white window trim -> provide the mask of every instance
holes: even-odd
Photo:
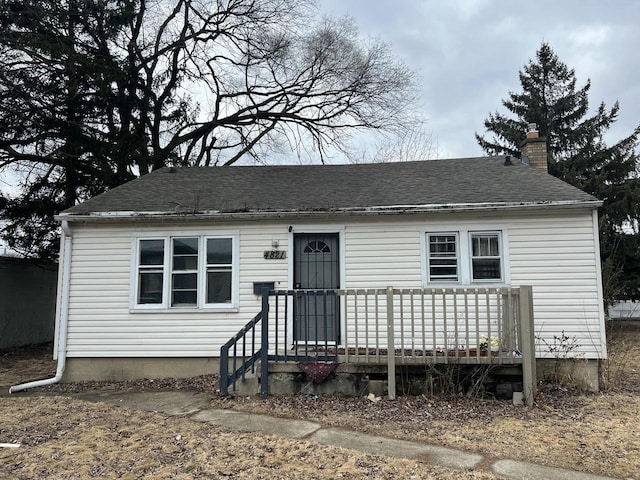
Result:
[[[132,236],[131,260],[130,275],[129,309],[131,313],[192,313],[209,311],[222,312],[237,312],[239,308],[239,292],[240,288],[239,275],[240,266],[239,241],[239,231],[222,231],[138,232]],[[171,262],[172,238],[198,238],[198,302],[196,306],[171,306]],[[206,304],[206,255],[201,252],[206,252],[206,241],[210,238],[232,238],[232,269],[231,302],[223,304]],[[163,291],[161,304],[137,304],[138,284],[138,269],[140,240],[152,240],[150,239],[164,240]]]
[[[213,235],[206,235],[201,238],[201,242],[202,254],[199,258],[199,272],[200,276],[198,282],[199,305],[202,305],[202,308],[211,309],[237,308],[238,303],[239,267],[239,244],[237,236],[217,234]],[[220,239],[223,238],[232,238],[231,288],[231,303],[207,303],[206,299],[207,287],[206,289],[207,273],[207,240],[212,239]]]
[[[427,282],[431,284],[438,283],[450,285],[457,285],[461,283],[461,250],[460,245],[459,232],[455,231],[442,231],[435,232],[427,231],[424,236],[425,245],[426,269],[426,274]],[[434,236],[432,235],[455,236],[456,254],[456,272],[457,280],[445,280],[443,279],[431,280],[430,275],[430,261],[431,257],[430,252],[430,243],[427,239],[428,236]]]
[[[202,238],[198,236],[173,236],[169,238],[169,262],[167,265],[169,272],[169,279],[168,292],[169,296],[166,301],[168,302],[169,307],[173,309],[198,308],[201,304],[200,298],[201,294],[201,280],[202,276],[201,263],[201,259],[203,255],[202,244]],[[173,285],[174,275],[187,275],[196,273],[196,305],[194,306],[189,304],[177,306],[172,305],[172,299],[174,291]],[[175,254],[174,251],[174,241],[180,239],[196,239],[197,243],[196,270],[175,270],[173,266]]]
[[[425,288],[448,288],[465,286],[482,288],[511,286],[508,230],[508,228],[504,225],[473,223],[466,223],[463,228],[457,224],[441,224],[425,227],[420,230],[421,270],[422,283]],[[428,266],[428,249],[427,234],[451,234],[457,232],[459,252],[458,262],[459,268],[458,282],[448,281],[429,281]],[[497,233],[501,250],[501,258],[502,280],[472,281],[471,238],[471,233]]]
[[[170,275],[168,266],[170,261],[170,246],[167,237],[155,235],[137,237],[133,241],[131,271],[130,309],[141,310],[153,310],[155,311],[167,308],[168,299],[166,290]],[[158,304],[138,304],[139,274],[140,240],[163,240],[163,257],[162,274],[163,280],[162,303]]]
[[[469,247],[468,251],[470,283],[475,284],[480,284],[484,285],[489,284],[502,284],[505,277],[505,270],[503,256],[503,251],[502,232],[498,230],[473,230],[468,232],[468,237]],[[473,252],[472,237],[475,235],[496,235],[498,240],[498,248],[500,263],[500,279],[473,279]],[[490,258],[495,258],[492,255]],[[480,256],[475,258],[481,258]]]

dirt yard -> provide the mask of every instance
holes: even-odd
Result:
[[[20,443],[20,448],[0,448],[0,478],[40,478],[54,476],[61,478],[296,478],[496,478],[482,469],[470,472],[451,471],[422,463],[370,455],[298,441],[237,433],[185,420],[104,405],[91,404],[68,398],[73,392],[91,389],[158,390],[178,388],[214,392],[217,385],[214,375],[194,379],[58,385],[29,394],[0,398],[0,443]],[[298,395],[289,397],[272,397],[263,402],[256,398],[214,398],[212,406],[316,421],[328,426],[335,426],[399,438],[423,441],[483,453],[488,459],[503,457],[629,479],[640,479],[640,324],[629,322],[615,325],[609,332],[610,358],[603,369],[608,390],[599,394],[585,395],[570,389],[542,385],[534,408],[515,407],[504,401],[458,397],[400,397],[395,401],[329,396]],[[0,353],[0,385],[8,385],[54,373],[55,367],[46,349]]]

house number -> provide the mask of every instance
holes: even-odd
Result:
[[[275,250],[270,250],[268,251],[264,251],[264,259],[285,259],[286,257],[286,251],[282,250],[283,251]]]

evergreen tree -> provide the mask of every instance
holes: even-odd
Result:
[[[602,102],[592,115],[589,110],[590,81],[578,89],[575,71],[562,62],[547,43],[543,43],[533,59],[518,73],[523,92],[510,92],[508,99],[502,101],[503,106],[512,114],[490,113],[483,125],[492,135],[488,138],[476,133],[476,139],[485,152],[490,155],[505,154],[518,156],[529,123],[537,124],[541,137],[546,137],[549,173],[603,200],[604,204],[600,211],[600,236],[605,292],[605,300],[609,303],[620,297],[640,298],[640,270],[636,259],[640,252],[640,243],[637,228],[640,211],[640,182],[638,176],[639,155],[637,151],[640,125],[630,135],[610,146],[603,138],[617,118],[619,107],[618,101],[609,109]]]

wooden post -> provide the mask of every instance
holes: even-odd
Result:
[[[519,316],[520,320],[520,346],[523,362],[522,366],[523,372],[523,395],[527,406],[533,406],[534,399],[536,392],[536,362],[535,349],[534,328],[533,307],[532,286],[520,286]]]
[[[260,380],[260,389],[261,399],[266,400],[268,393],[268,349],[269,345],[268,332],[268,323],[269,301],[269,292],[267,288],[264,288],[262,292],[262,318],[261,341],[261,357]]]
[[[396,382],[395,359],[394,321],[394,310],[393,287],[387,287],[387,348],[388,370],[388,396],[390,400],[394,400],[396,396]]]

